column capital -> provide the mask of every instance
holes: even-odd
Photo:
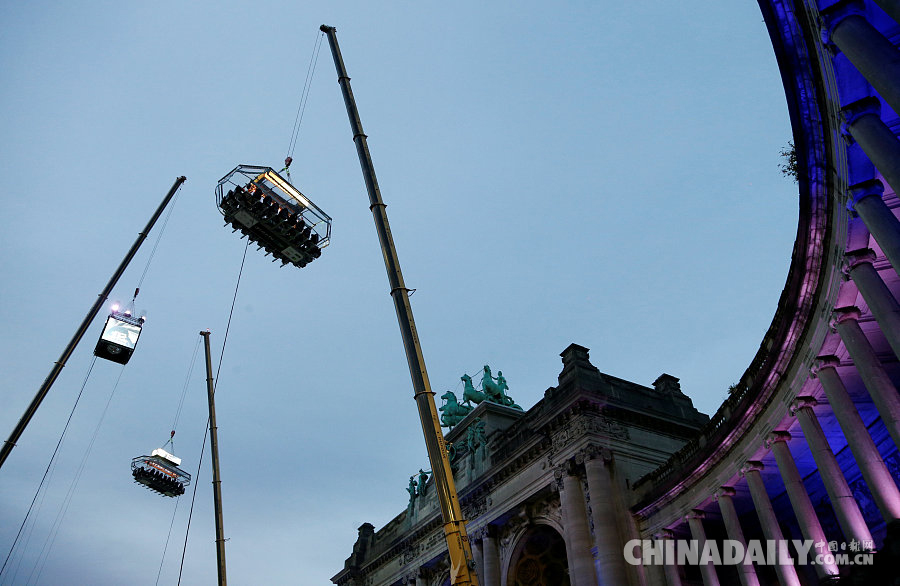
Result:
[[[607,464],[612,461],[613,455],[610,449],[595,444],[591,444],[579,452],[576,458],[580,458],[582,462],[594,461],[598,461],[602,463]]]
[[[748,472],[756,471],[758,472],[763,471],[765,467],[763,463],[759,461],[748,461],[740,468],[740,473],[742,476],[746,476]]]
[[[723,497],[733,497],[736,495],[736,491],[733,487],[729,486],[722,486],[713,494],[717,500]]]
[[[554,467],[553,472],[556,483],[559,488],[563,490],[563,482],[566,477],[577,477],[578,475],[577,465],[573,458]]]
[[[805,408],[813,409],[818,404],[817,400],[811,396],[798,396],[790,403],[790,412],[792,416],[796,416],[797,412]]]
[[[706,515],[705,511],[698,509],[693,509],[685,516],[685,520],[699,519],[700,520],[705,519]]]
[[[847,189],[850,197],[850,203],[855,206],[864,198],[872,196],[882,197],[884,190],[884,185],[879,179],[871,179],[851,186]]]
[[[860,249],[848,252],[844,255],[843,265],[842,269],[844,273],[849,275],[853,269],[862,264],[873,264],[876,259],[876,253],[871,249],[865,248],[867,249]]]
[[[564,469],[562,465],[559,465],[555,467],[554,466],[553,471],[554,482],[553,484],[560,493],[563,489],[563,477],[565,473]]]
[[[836,327],[841,324],[850,321],[858,321],[861,314],[860,308],[853,306],[846,306],[848,307],[836,308],[832,314],[831,325],[832,327]]]
[[[674,539],[675,535],[672,529],[666,528],[661,528],[651,536],[657,540],[669,540]]]
[[[787,443],[792,437],[790,433],[786,431],[772,431],[766,438],[764,444],[767,449],[771,449],[774,444],[779,442],[783,442]]]
[[[875,115],[880,117],[881,111],[881,101],[872,96],[870,96],[844,106],[841,110],[841,114],[844,120],[841,126],[841,129],[845,136],[849,134],[849,127],[852,126],[861,118],[868,115]]]
[[[865,4],[859,0],[841,0],[826,9],[822,11],[822,41],[827,44],[831,44],[830,37],[837,25],[850,16],[865,16]]]
[[[827,368],[837,368],[840,364],[840,360],[837,356],[831,355],[826,356],[820,356],[816,358],[810,370],[812,378],[817,378],[820,371]],[[813,397],[804,397],[813,402],[811,406],[815,406],[815,400]],[[805,398],[803,397],[797,397],[797,399]]]
[[[498,533],[496,528],[489,524],[472,531],[467,531],[470,541],[482,541],[487,538],[496,538]]]

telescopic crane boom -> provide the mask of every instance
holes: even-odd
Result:
[[[471,549],[460,507],[444,439],[409,301],[409,292],[404,283],[385,208],[380,192],[368,147],[338,44],[334,27],[323,25],[319,28],[327,35],[334,60],[362,170],[382,250],[414,389],[414,395],[422,426],[440,508],[449,552],[451,585],[478,586]]]

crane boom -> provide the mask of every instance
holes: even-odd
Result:
[[[450,561],[451,585],[477,586],[473,557],[458,499],[447,450],[414,321],[409,298],[409,292],[404,283],[397,254],[392,237],[384,203],[381,196],[368,147],[338,44],[334,27],[323,25],[319,28],[327,35],[334,60],[363,174],[390,284],[392,296],[406,353],[416,401],[441,512]]]

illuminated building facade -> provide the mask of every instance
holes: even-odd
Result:
[[[587,349],[573,345],[564,351],[559,386],[548,390],[544,399],[525,413],[482,403],[446,437],[461,449],[454,454],[457,480],[482,586],[550,585],[821,584],[862,570],[828,563],[813,565],[630,565],[622,552],[629,540],[806,540],[844,544],[871,544],[883,557],[900,515],[900,367],[900,226],[896,190],[900,185],[900,3],[893,0],[759,0],[783,79],[796,150],[799,191],[799,222],[789,273],[774,317],[756,355],[725,402],[708,421],[695,411],[671,375],[662,375],[651,389],[601,374],[589,362]],[[343,570],[332,579],[341,586],[413,584],[417,586],[448,585],[438,511],[427,493],[379,531],[366,523]],[[470,450],[464,434],[478,417],[484,422],[485,441]]]

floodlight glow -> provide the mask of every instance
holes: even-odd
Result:
[[[303,204],[306,207],[311,207],[310,201],[304,196],[294,187],[285,181],[278,175],[272,171],[267,171],[263,174],[269,181],[276,185],[286,193]]]

